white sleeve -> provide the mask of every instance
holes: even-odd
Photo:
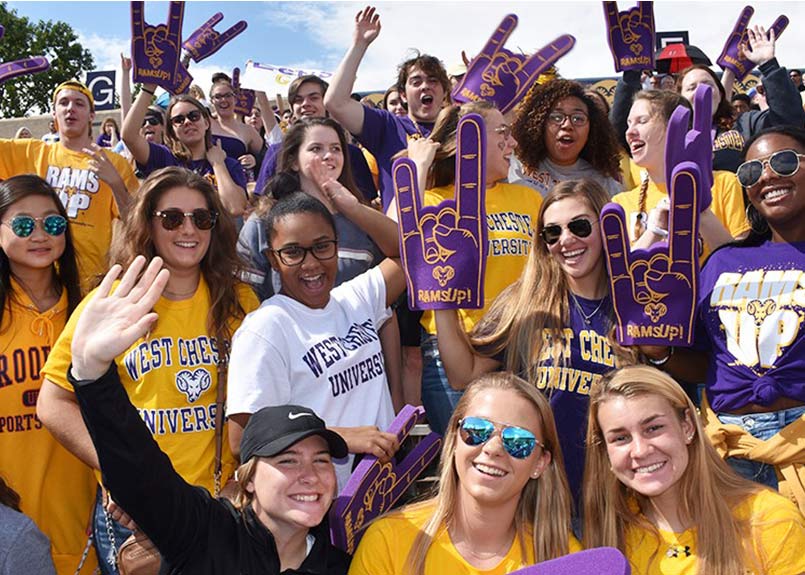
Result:
[[[348,285],[351,289],[356,297],[360,300],[362,307],[368,310],[373,320],[376,329],[379,329],[382,325],[390,316],[390,309],[386,305],[386,288],[385,281],[379,266],[375,266],[343,285]]]
[[[227,415],[242,413],[253,413],[263,407],[290,403],[291,392],[289,375],[290,371],[287,360],[276,346],[263,336],[244,325],[234,334],[228,372]]]
[[[284,135],[279,125],[280,124],[275,124],[271,131],[265,134],[264,138],[266,145],[270,147],[275,144],[280,144],[283,140]]]

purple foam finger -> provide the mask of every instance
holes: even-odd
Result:
[[[514,97],[515,105],[525,95],[539,75],[546,71],[557,61],[574,47],[576,40],[572,35],[565,34],[556,38],[550,43],[528,58],[519,72],[519,80],[520,86]],[[514,104],[511,104],[507,110],[512,108]]]
[[[34,74],[49,69],[50,65],[47,59],[43,57],[32,57],[30,58],[22,59],[15,61],[0,64],[0,83],[20,76]]]
[[[419,214],[421,207],[418,196],[417,173],[415,163],[408,158],[398,158],[392,166],[392,178],[397,208],[400,252],[409,296],[409,306],[414,310],[415,300],[415,284],[414,279],[416,263],[424,259],[419,220]]]
[[[358,465],[331,509],[329,514],[332,543],[352,554],[356,548],[364,530],[371,520],[388,511],[409,488],[417,478],[438,455],[441,445],[441,438],[438,434],[432,433],[422,439],[402,461],[398,462],[394,460],[381,464],[375,456],[366,456]],[[387,431],[395,434],[400,442],[406,439],[415,425],[424,419],[424,409],[406,405],[397,416]]]
[[[732,31],[727,39],[717,62],[723,70],[732,70],[739,81],[743,80],[749,73],[755,65],[746,58],[740,58],[740,45],[746,41],[746,31],[754,11],[751,6],[745,6],[741,12]]]
[[[248,25],[246,21],[240,21],[221,34],[213,28],[214,26],[223,19],[223,14],[219,12],[211,18],[191,34],[183,44],[183,48],[189,53],[194,62],[198,63],[214,54],[228,42],[241,33],[246,29]]]
[[[605,14],[607,19],[608,31],[607,37],[613,57],[616,71],[653,69],[654,65],[654,40],[655,34],[652,2],[639,2],[638,6],[622,12],[617,12],[617,7],[605,2]]]
[[[788,16],[782,15],[776,19],[771,28],[775,34],[775,39],[779,38],[779,37],[787,27],[789,23]]]
[[[569,555],[546,561],[514,571],[509,575],[631,575],[631,567],[625,556],[615,548],[609,547],[604,547],[580,551]]]
[[[479,232],[485,232],[487,228],[483,223],[486,219],[484,202],[486,183],[486,130],[483,118],[478,114],[468,114],[460,119],[457,130],[457,141],[455,187],[456,209],[458,220],[455,225],[473,234],[481,245],[486,245],[485,239],[479,236]]]
[[[702,176],[700,167],[692,162],[683,162],[674,169],[669,184],[670,190],[671,206],[669,216],[669,252],[673,269],[678,270],[690,269],[694,266],[698,267],[698,227],[700,210],[698,204],[701,195],[699,189],[702,185]]]

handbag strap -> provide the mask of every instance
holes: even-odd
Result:
[[[214,496],[218,497],[221,491],[223,438],[224,412],[226,394],[230,341],[227,339],[219,343],[217,367],[217,385],[215,427],[215,453],[214,476]]]

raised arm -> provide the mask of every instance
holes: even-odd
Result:
[[[222,149],[220,141],[207,150],[206,157],[212,167],[216,180],[216,185],[219,196],[224,207],[231,216],[240,216],[244,212],[247,202],[247,198],[245,189],[237,184],[232,177],[226,164],[226,154]]]
[[[360,63],[368,47],[378,36],[381,28],[380,19],[374,7],[368,7],[356,14],[353,42],[341,62],[333,78],[325,95],[325,107],[332,116],[351,133],[355,135],[362,133],[364,118],[364,106],[351,98],[354,83]]]
[[[460,321],[457,310],[434,310],[436,324],[437,338],[440,355],[450,386],[455,390],[464,390],[470,382],[484,374],[491,372],[499,368],[502,363],[494,359],[481,356],[474,352]]]
[[[132,106],[131,91],[131,77],[132,61],[121,52],[121,91],[120,95],[121,113],[121,127],[125,121],[127,115]]]
[[[156,84],[144,84],[136,100],[126,116],[123,123],[121,134],[123,140],[127,147],[138,164],[147,165],[150,154],[149,142],[139,133],[154,92],[156,88]]]

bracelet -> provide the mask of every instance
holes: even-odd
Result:
[[[663,358],[659,359],[655,359],[648,357],[646,358],[648,362],[652,365],[657,367],[665,365],[669,360],[674,353],[674,348],[675,347],[671,346],[667,355]]]
[[[141,91],[149,94],[153,96],[154,94],[155,96],[155,91],[148,90],[144,87],[141,87]]]
[[[663,238],[667,238],[669,236],[669,232],[666,230],[654,225],[650,225],[652,226],[649,226],[648,231],[652,232],[652,233]]]

